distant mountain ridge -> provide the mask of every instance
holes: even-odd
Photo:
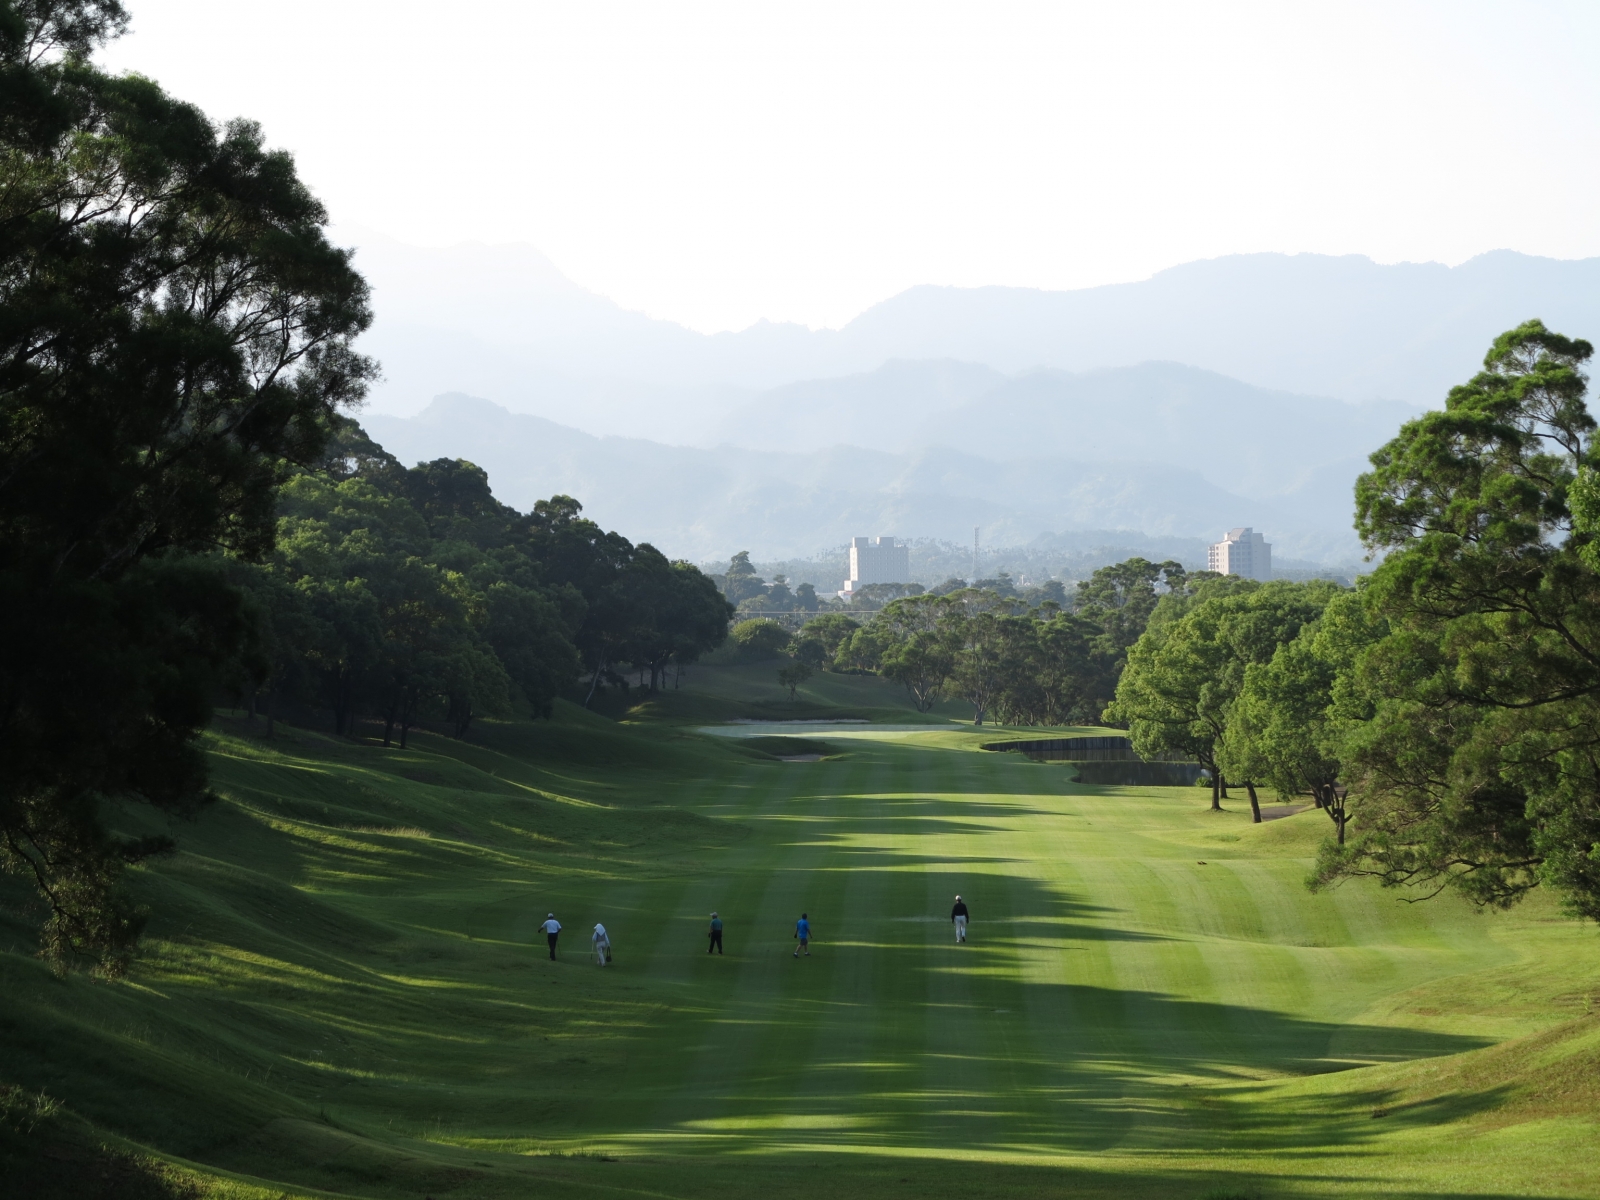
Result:
[[[811,380],[873,372],[891,360],[946,359],[987,366],[1008,376],[1039,367],[1079,373],[1157,360],[1203,368],[1264,389],[1353,400],[1388,399],[1419,407],[1437,406],[1450,386],[1472,375],[1493,335],[1535,315],[1572,336],[1600,337],[1600,259],[1562,261],[1497,250],[1453,268],[1435,264],[1379,265],[1362,256],[1250,254],[1183,264],[1139,282],[1070,291],[918,286],[873,306],[838,331],[763,322],[739,332],[707,335],[628,311],[574,284],[533,248],[468,246],[432,251],[367,237],[355,260],[372,281],[378,319],[365,344],[384,361],[386,379],[374,392],[374,408],[388,413],[415,412],[437,393],[465,391],[597,433],[634,433],[680,444],[702,444],[737,405],[761,392]]]
[[[1213,485],[1193,469],[1150,461],[1085,462],[1038,452],[1001,462],[943,446],[898,453],[839,445],[803,453],[671,446],[642,439],[599,437],[466,395],[442,395],[414,419],[370,415],[362,419],[370,434],[406,464],[442,456],[467,458],[488,470],[497,497],[523,510],[556,492],[576,495],[593,518],[677,557],[706,561],[758,546],[762,557],[809,555],[867,531],[965,541],[978,524],[988,545],[1019,545],[1045,534],[1076,529],[1127,529],[1153,534],[1215,537],[1230,525],[1251,523],[1276,531],[1281,554],[1313,560],[1350,559],[1356,551],[1347,520],[1306,518],[1292,531],[1284,518],[1296,503],[1316,503],[1320,496],[1256,501]]]
[[[866,532],[967,540],[974,524],[1016,544],[1045,533],[1104,527],[1211,539],[1233,525],[1256,525],[1288,556],[1349,563],[1359,554],[1351,528],[1351,484],[1370,454],[1414,414],[1475,373],[1493,336],[1534,315],[1568,335],[1600,337],[1600,259],[1559,262],[1500,250],[1452,268],[1434,264],[1380,265],[1360,256],[1250,254],[1185,264],[1138,282],[1072,291],[917,286],[870,308],[838,331],[763,322],[739,332],[707,335],[629,311],[576,285],[533,248],[471,246],[431,251],[365,238],[356,260],[373,282],[377,322],[363,344],[384,363],[367,422],[407,460],[459,454],[490,468],[497,490],[521,508],[557,490],[575,493],[601,521],[688,558],[713,558],[747,547],[763,558],[806,554]]]
[[[949,361],[893,361],[862,375],[794,384],[759,395],[736,408],[720,426],[713,441],[763,450],[814,451],[842,442],[900,453],[941,445],[998,461],[1051,455],[1087,462],[1153,461],[1194,469],[1214,485],[1249,497],[1264,498],[1294,493],[1319,476],[1333,479],[1341,494],[1322,522],[1347,520],[1350,485],[1371,452],[1388,440],[1417,409],[1390,401],[1359,404],[1257,388],[1209,371],[1160,361],[1078,374],[1039,368],[1011,379],[988,367]]]

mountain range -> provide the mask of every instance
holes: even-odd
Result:
[[[1349,530],[1349,450],[1365,445],[1360,430],[1381,427],[1387,414],[1333,401],[1277,396],[1190,368],[1150,364],[1083,377],[1044,371],[1025,375],[943,414],[951,436],[907,434],[880,447],[846,443],[696,447],[593,434],[462,394],[444,394],[412,419],[370,414],[363,421],[371,435],[405,463],[441,456],[466,458],[487,469],[498,497],[522,510],[556,492],[577,496],[596,521],[699,562],[752,548],[762,559],[806,555],[867,531],[967,541],[978,525],[987,544],[1021,544],[1064,530],[1093,529],[1214,538],[1234,524],[1252,524],[1272,531],[1279,553],[1315,561],[1351,561],[1360,553]],[[1207,424],[1205,400],[1221,395],[1246,412],[1278,404],[1297,417],[1241,429]],[[1321,456],[1285,468],[1273,462],[1271,439],[1293,424],[1293,436]],[[895,364],[885,370],[941,374],[948,364]],[[1118,393],[1165,396],[1166,403],[1116,403]],[[1339,429],[1336,410],[1349,408],[1356,418]]]
[[[985,541],[1099,527],[1212,538],[1233,525],[1253,524],[1297,557],[1350,563],[1359,554],[1351,528],[1351,483],[1369,455],[1408,419],[1474,373],[1493,335],[1533,315],[1570,335],[1600,335],[1600,259],[1561,261],[1497,251],[1452,268],[1434,264],[1379,265],[1359,256],[1241,255],[1178,266],[1141,282],[1063,292],[1015,288],[915,287],[868,310],[838,331],[763,322],[744,331],[706,335],[626,310],[576,285],[530,246],[419,249],[362,235],[356,261],[372,280],[377,321],[363,344],[385,367],[363,421],[405,460],[460,454],[490,469],[498,494],[521,507],[559,490],[577,495],[600,521],[676,555],[705,559],[748,548],[761,559],[805,553],[869,532],[969,540],[973,525],[986,527]]]

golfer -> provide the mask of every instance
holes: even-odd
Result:
[[[708,955],[714,950],[720,956],[723,952],[723,923],[717,912],[713,911],[710,915]]]
[[[966,933],[969,916],[968,908],[961,896],[957,893],[951,915],[951,919],[955,930],[955,939],[958,944],[966,942]]]
[[[606,966],[610,957],[610,944],[608,934],[603,924],[597,923],[594,927],[592,935],[592,946],[596,955],[598,965],[602,967]]]
[[[801,957],[802,950],[809,957],[809,948],[810,928],[807,913],[803,913],[797,922],[794,936],[797,940],[798,944],[794,952],[794,957]]]
[[[551,912],[547,914],[547,919],[540,927],[547,935],[549,950],[549,957],[553,962],[556,958],[557,940],[562,927]]]

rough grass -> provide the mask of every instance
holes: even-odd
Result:
[[[1048,766],[976,750],[987,730],[827,731],[827,760],[792,764],[657,717],[622,724],[564,705],[552,723],[486,725],[466,744],[423,735],[404,753],[293,730],[267,744],[224,720],[209,741],[222,804],[179,834],[182,852],[136,876],[156,914],[147,953],[125,983],[53,977],[29,955],[14,889],[0,940],[0,1081],[19,1087],[0,1127],[5,1180],[50,1181],[54,1195],[480,1197],[646,1194],[656,1196],[1590,1196],[1599,1194],[1600,942],[1539,898],[1511,914],[1483,915],[1447,898],[1413,906],[1366,884],[1312,896],[1302,882],[1328,822],[1314,811],[1253,827],[1242,801],[1215,815],[1198,789],[1086,788]],[[587,927],[599,919],[611,930],[616,962],[602,971],[585,958]],[[957,948],[946,916],[958,889],[973,907],[972,942]],[[707,697],[729,704],[752,682],[701,670]],[[703,929],[712,907],[727,919],[727,956],[707,957]],[[794,961],[793,919],[805,908],[817,930],[811,959]],[[552,964],[536,926],[553,909],[567,928]],[[915,725],[880,684],[873,710]],[[100,1175],[48,1171],[65,1154]],[[49,1120],[25,1119],[42,1091]]]

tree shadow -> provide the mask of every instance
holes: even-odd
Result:
[[[676,1079],[666,1091],[679,1114],[666,1132],[702,1149],[750,1148],[773,1141],[775,1132],[830,1121],[827,1141],[836,1146],[930,1151],[955,1143],[974,1153],[1087,1153],[1156,1145],[1197,1150],[1224,1138],[1231,1149],[1282,1152],[1359,1149],[1403,1127],[1441,1124],[1494,1107],[1498,1092],[1391,1107],[1381,1121],[1371,1113],[1393,1103],[1393,1093],[1371,1089],[1268,1108],[1258,1090],[1232,1091],[1237,1084],[1260,1075],[1302,1076],[1463,1052],[1488,1044],[1486,1039],[1404,1028],[1323,1022],[1256,1007],[1185,999],[1157,992],[1009,979],[1009,1007],[963,993],[951,972],[985,971],[981,951],[958,967],[928,963],[928,947],[874,943],[833,948],[832,954],[869,953],[891,971],[921,974],[929,997],[917,1010],[950,1033],[945,1042],[897,1027],[898,1015],[829,996],[807,996],[803,1019],[820,1030],[799,1058],[785,1047],[784,1032],[802,1008],[775,1011],[766,1003],[732,1003],[708,1019],[708,1037],[739,1056],[744,1068],[721,1083]]]

